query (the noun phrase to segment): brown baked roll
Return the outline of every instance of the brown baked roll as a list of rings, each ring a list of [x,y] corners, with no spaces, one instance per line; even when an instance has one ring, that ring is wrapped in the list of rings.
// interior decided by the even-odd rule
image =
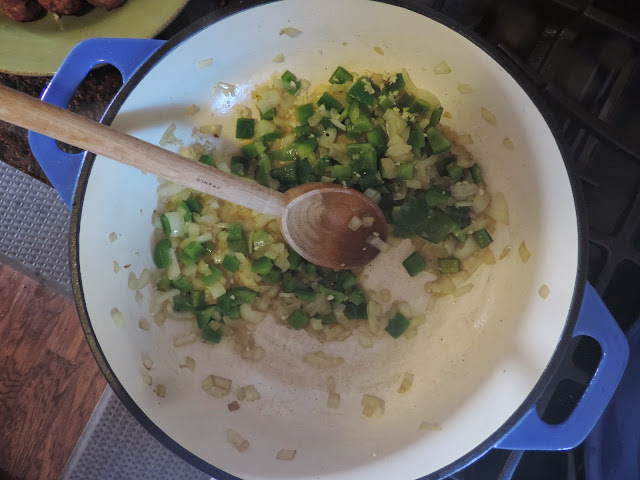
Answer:
[[[38,3],[48,11],[60,15],[69,15],[77,13],[82,10],[85,3],[84,0],[38,0]]]
[[[0,0],[0,15],[4,16],[18,22],[26,22],[34,20],[40,17],[44,13],[44,9],[38,4],[37,0]]]
[[[108,11],[119,7],[124,4],[127,0],[87,0],[90,4],[96,7],[103,8]]]

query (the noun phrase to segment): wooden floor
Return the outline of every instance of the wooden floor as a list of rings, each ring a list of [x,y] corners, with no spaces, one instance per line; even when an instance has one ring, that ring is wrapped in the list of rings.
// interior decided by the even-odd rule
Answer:
[[[90,352],[83,335],[73,301],[0,264],[0,480],[57,479],[106,385]]]

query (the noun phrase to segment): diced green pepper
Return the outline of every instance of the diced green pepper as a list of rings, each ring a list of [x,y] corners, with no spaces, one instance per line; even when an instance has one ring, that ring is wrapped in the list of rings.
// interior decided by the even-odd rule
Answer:
[[[304,137],[308,137],[310,135],[314,133],[314,132],[313,128],[309,125],[307,124],[303,124],[305,125],[299,125],[293,128],[292,132],[296,138]]]
[[[400,313],[398,312],[389,322],[385,330],[387,333],[395,339],[399,338],[408,328],[410,324],[409,319]]]
[[[196,316],[197,324],[199,328],[204,329],[212,319],[219,320],[221,319],[221,316],[219,307],[215,305],[211,305],[200,309],[196,311]]]
[[[282,283],[283,293],[293,293],[298,287],[298,281],[293,275],[289,273],[285,273],[283,276]]]
[[[358,306],[366,300],[364,293],[359,287],[355,287],[349,294],[349,302],[350,302],[355,305]]]
[[[352,168],[348,166],[344,165],[333,165],[331,168],[330,176],[337,179],[339,182],[348,181],[352,180],[353,173]]]
[[[405,85],[405,82],[402,73],[397,73],[395,76],[395,81],[391,82],[385,87],[385,91],[388,92],[399,92],[404,89]]]
[[[299,89],[301,84],[294,74],[287,70],[282,74],[281,78],[283,81],[283,87],[289,94],[294,95]]]
[[[434,154],[443,153],[451,148],[451,144],[448,139],[432,126],[428,126],[426,130],[427,139],[432,150]]]
[[[241,147],[242,154],[248,158],[252,159],[257,157],[265,152],[266,148],[264,144],[260,141],[255,141],[257,142],[250,143]]]
[[[207,275],[200,275],[200,279],[205,286],[212,286],[222,278],[222,272],[218,268],[211,266],[209,268],[212,273]]]
[[[412,277],[416,276],[426,268],[426,263],[423,258],[418,252],[414,252],[402,262],[403,265],[408,274]]]
[[[242,240],[228,241],[227,244],[229,250],[233,252],[236,252],[241,253],[246,256],[249,255],[249,250],[247,242],[243,239]]]
[[[387,138],[386,134],[384,130],[380,125],[376,125],[373,129],[366,134],[367,138],[367,142],[373,146],[376,150],[378,157],[382,157],[386,151],[387,147]]]
[[[261,137],[260,138],[265,142],[271,142],[275,141],[275,140],[283,137],[283,133],[278,129],[277,129],[265,134]]]
[[[350,291],[357,285],[357,279],[353,273],[347,270],[342,270],[337,273],[336,283],[339,289],[346,293]]]
[[[301,300],[306,302],[310,302],[315,300],[317,295],[315,291],[313,289],[309,288],[303,288],[299,289],[296,289],[295,292],[297,298]]]
[[[430,209],[426,220],[424,223],[422,231],[420,235],[427,240],[433,243],[441,243],[456,227],[456,225],[451,218],[439,209]]]
[[[414,154],[419,157],[426,144],[424,133],[420,130],[416,128],[411,128],[408,140],[408,144],[411,145]]]
[[[455,273],[460,271],[460,260],[457,258],[438,258],[438,264],[440,272],[444,274],[450,274]]]
[[[171,241],[167,238],[164,238],[157,243],[154,248],[153,257],[154,263],[156,267],[160,269],[169,267],[171,262],[171,258],[170,254],[172,247]]]
[[[180,253],[180,258],[185,265],[193,265],[199,258],[205,254],[205,249],[199,242],[193,241],[186,246]]]
[[[191,211],[188,206],[184,200],[180,200],[176,202],[176,211],[182,215],[186,223],[187,222],[191,222],[192,220],[192,215]]]
[[[323,325],[332,324],[337,322],[337,320],[334,314],[327,314],[319,317],[321,320]]]
[[[198,161],[201,163],[211,166],[215,165],[214,164],[213,159],[210,155],[204,154],[202,155],[201,155]]]
[[[202,308],[206,305],[204,291],[200,290],[194,290],[189,294],[189,298],[191,305],[194,310]]]
[[[362,143],[360,144],[348,144],[346,147],[347,153],[352,159],[351,167],[353,171],[358,173],[369,172],[377,172],[377,156],[375,148],[371,145],[367,143]]]
[[[334,108],[338,113],[342,113],[343,108],[342,104],[333,96],[327,92],[324,92],[321,96],[317,102],[318,106],[324,105],[327,111],[329,111]]]
[[[251,118],[238,118],[236,122],[236,138],[241,139],[250,139],[254,136],[255,120]]]
[[[201,208],[199,204],[197,199],[195,197],[191,197],[186,200],[187,207],[188,206],[192,213],[201,213]]]
[[[167,275],[163,274],[159,280],[156,285],[156,288],[161,291],[166,291],[170,289],[171,288],[170,281]]]
[[[443,107],[439,107],[432,112],[430,119],[430,125],[434,127],[438,125],[440,121],[443,111]]]
[[[271,176],[279,181],[280,183],[288,185],[297,184],[296,165],[295,161],[294,163],[273,169],[271,171]]]
[[[416,98],[414,102],[409,109],[410,114],[411,113],[415,113],[419,114],[426,113],[430,108],[430,104],[426,101],[422,99],[418,98]]]
[[[438,187],[431,187],[425,191],[424,198],[426,203],[429,207],[433,207],[446,204],[451,197],[450,193],[443,189]]]
[[[373,106],[374,102],[373,88],[371,80],[365,77],[360,77],[354,84],[349,91],[348,96],[361,103],[368,106]]]
[[[326,299],[330,301],[334,301],[338,303],[343,303],[348,300],[348,296],[344,293],[325,287],[321,285],[318,285],[318,289],[321,295]]]
[[[456,162],[452,162],[446,166],[447,174],[453,183],[460,181],[463,177],[464,173],[462,168]]]
[[[315,150],[318,146],[318,142],[316,136],[310,136],[306,137],[301,137],[295,140],[294,145],[298,157],[303,158],[308,158],[313,156]]]
[[[242,225],[241,223],[229,223],[226,228],[227,236],[227,241],[237,241],[242,240],[243,236]]]
[[[263,120],[273,120],[273,119],[275,116],[275,109],[273,108],[263,113],[262,111],[260,114],[260,118]]]
[[[393,108],[394,104],[394,102],[393,98],[389,95],[383,94],[378,97],[378,103],[380,107],[384,110],[388,109]]]
[[[231,161],[230,167],[231,173],[237,176],[244,177],[248,173],[249,169],[249,160],[241,156],[232,156]]]
[[[179,276],[179,277],[175,279],[170,282],[172,287],[178,289],[183,292],[188,292],[193,290],[193,285],[191,281],[187,278],[183,276]]]
[[[296,107],[295,111],[298,122],[303,125],[308,123],[308,119],[316,112],[312,103],[307,103]]]
[[[454,229],[451,233],[452,236],[457,240],[462,243],[465,243],[467,239],[467,234],[462,231],[463,230],[458,229]]]
[[[477,184],[483,181],[482,172],[480,166],[476,163],[469,167],[469,171],[471,175],[473,182]]]
[[[297,163],[297,179],[299,184],[302,184],[316,181],[316,169],[312,166],[310,161],[306,158],[304,158]]]
[[[258,230],[260,231],[253,232],[251,236],[251,241],[253,246],[253,250],[256,251],[268,246],[274,243],[275,241],[272,235],[267,232],[263,230]]]
[[[360,178],[358,179],[358,183],[363,191],[369,188],[375,188],[384,185],[384,181],[382,179],[379,172],[375,171],[365,171],[360,174]]]
[[[329,82],[333,84],[342,84],[353,80],[353,77],[347,70],[340,66],[338,66],[334,72],[330,77]]]
[[[263,256],[253,261],[252,269],[251,270],[256,273],[263,275],[269,273],[273,268],[273,261],[269,257]]]
[[[402,163],[396,166],[396,178],[404,180],[410,180],[414,178],[415,163],[412,162],[408,163]]]
[[[324,176],[326,171],[331,165],[331,161],[330,157],[326,156],[323,156],[318,159],[318,163],[316,167],[316,175],[320,177]]]
[[[268,153],[270,158],[276,161],[287,162],[291,162],[296,160],[297,158],[296,150],[294,146],[289,146],[278,150],[274,150]]]
[[[301,329],[306,326],[309,320],[307,314],[300,310],[295,310],[287,319],[287,323],[292,327],[297,330]]]
[[[269,187],[271,183],[271,179],[270,175],[271,169],[270,158],[264,154],[259,157],[255,173],[255,178],[257,182],[261,185]]]
[[[471,221],[468,211],[464,208],[448,207],[445,210],[446,214],[455,222],[457,227],[461,230],[465,228],[470,225]]]
[[[446,168],[448,164],[449,164],[456,161],[456,157],[454,156],[448,156],[436,162],[436,166],[438,173],[441,177],[443,177],[447,176],[447,172]]]
[[[304,261],[299,268],[300,272],[305,274],[311,276],[315,275],[317,272],[317,266],[314,264],[310,262]]]
[[[173,307],[174,311],[178,312],[182,312],[193,311],[193,307],[189,298],[185,296],[174,296],[173,299]]]
[[[225,295],[229,295],[231,301],[231,305],[252,304],[254,303],[257,297],[257,292],[254,291],[246,287],[237,287],[229,290]]]
[[[223,267],[233,273],[237,271],[239,268],[239,260],[234,256],[236,255],[225,255],[222,262]]]
[[[208,326],[203,329],[201,336],[202,339],[208,342],[217,344],[220,343],[222,336],[222,329],[218,328],[216,331]]]
[[[476,231],[472,233],[472,236],[480,248],[483,248],[489,245],[493,241],[492,238],[486,229],[482,229]]]
[[[410,107],[414,103],[415,97],[415,96],[410,94],[406,92],[405,92],[397,99],[396,104],[396,106],[401,109],[404,109]]]
[[[365,320],[368,319],[367,310],[367,304],[363,302],[358,305],[349,302],[345,304],[344,316],[349,319],[361,319]]]
[[[303,259],[296,251],[291,248],[289,248],[288,260],[290,265],[291,270],[296,270],[299,268],[303,261]]]
[[[170,222],[168,218],[165,214],[160,215],[160,220],[163,232],[167,235],[170,235],[172,231]]]
[[[265,274],[261,275],[261,279],[265,282],[270,283],[279,283],[281,282],[283,278],[283,274],[281,270],[276,269],[272,269],[271,271]]]

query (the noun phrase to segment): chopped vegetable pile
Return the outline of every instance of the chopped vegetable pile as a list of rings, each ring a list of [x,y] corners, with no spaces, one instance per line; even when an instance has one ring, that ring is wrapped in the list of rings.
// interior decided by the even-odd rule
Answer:
[[[223,155],[197,144],[181,152],[201,162],[280,191],[308,182],[340,183],[365,193],[380,206],[388,222],[392,245],[405,238],[411,239],[416,251],[401,262],[409,277],[415,277],[426,270],[442,277],[425,288],[434,295],[452,293],[448,276],[473,273],[480,263],[491,263],[490,245],[496,221],[509,220],[502,195],[490,197],[484,182],[482,169],[460,143],[452,130],[440,124],[443,108],[433,94],[415,87],[405,71],[389,75],[375,74],[359,75],[339,66],[325,84],[311,90],[309,83],[288,70],[252,93],[258,112],[238,117],[234,134],[240,144],[236,156]],[[194,332],[207,342],[218,343],[228,335],[240,346],[243,357],[257,359],[261,356],[251,335],[252,327],[270,312],[282,326],[305,331],[322,341],[343,340],[364,321],[374,335],[386,333],[395,340],[409,330],[413,320],[394,307],[382,313],[375,292],[364,292],[356,271],[334,271],[309,263],[286,245],[275,219],[178,185],[165,183],[158,188],[162,206],[153,219],[158,233],[152,257],[161,274],[156,288],[161,292],[155,306],[156,320],[176,311],[193,316]],[[355,231],[371,219],[353,217],[348,226]],[[390,246],[377,237],[370,243],[384,252]],[[365,406],[375,413],[378,406]]]

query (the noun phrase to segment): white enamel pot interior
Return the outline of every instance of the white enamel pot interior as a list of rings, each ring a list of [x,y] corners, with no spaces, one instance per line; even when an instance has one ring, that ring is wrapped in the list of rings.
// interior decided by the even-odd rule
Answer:
[[[568,335],[578,268],[578,226],[571,186],[561,154],[548,124],[525,91],[488,53],[461,34],[425,16],[400,7],[362,0],[291,1],[263,5],[224,18],[161,48],[117,98],[108,114],[114,127],[156,144],[169,124],[176,123],[176,136],[189,144],[193,127],[228,111],[236,102],[251,105],[249,90],[269,79],[273,72],[288,69],[314,84],[325,83],[338,64],[352,71],[396,72],[406,68],[415,84],[433,91],[452,116],[442,121],[474,139],[469,148],[483,166],[490,190],[506,195],[512,222],[498,229],[491,247],[497,257],[508,245],[513,251],[494,266],[481,268],[471,279],[472,293],[456,300],[440,300],[414,340],[382,338],[370,349],[360,348],[356,337],[323,346],[303,332],[295,332],[265,319],[256,332],[257,342],[266,349],[266,358],[258,364],[241,360],[224,342],[214,347],[200,343],[175,349],[171,340],[189,327],[184,323],[172,320],[147,332],[137,326],[141,318],[149,319],[150,289],[145,289],[140,305],[127,285],[127,274],[153,267],[150,249],[152,235],[151,214],[157,206],[157,178],[99,156],[83,171],[74,218],[77,242],[73,244],[76,295],[94,353],[118,395],[142,423],[173,450],[218,478],[229,475],[255,479],[330,479],[416,478],[458,467],[490,448],[531,402],[530,393],[540,390],[545,372],[561,339]],[[232,388],[254,384],[263,398],[231,413],[226,406],[235,398],[214,399],[201,390],[200,382],[210,373],[234,380]],[[370,277],[370,286],[386,287],[419,305],[425,303],[424,278],[412,283],[401,267]],[[319,350],[345,358],[343,367],[322,371],[302,362],[303,354]],[[372,420],[361,415],[360,401],[365,392],[386,400],[385,417]],[[144,357],[153,359],[152,378],[167,387],[166,398],[160,398],[142,381]],[[327,376],[334,375],[342,401],[339,410],[326,409]],[[236,430],[251,442],[249,450],[240,454],[225,438],[228,427]],[[225,123],[218,149],[234,149],[233,125]],[[401,396],[396,391],[405,371],[416,375],[411,391]],[[276,461],[276,452],[282,448],[298,450],[294,461]],[[236,85],[236,97],[226,97],[215,85],[220,81]],[[532,257],[525,265],[518,256],[518,246],[525,240]],[[121,310],[126,322],[118,327],[109,315],[113,307]],[[481,119],[481,106],[496,114],[496,126]],[[303,31],[296,39],[278,33],[287,25]],[[452,73],[436,75],[433,67],[446,59]],[[179,367],[188,354],[196,360],[195,372]],[[422,421],[440,425],[441,431],[418,431]],[[189,118],[184,110],[194,103],[202,108],[198,116]],[[462,95],[457,88],[460,83],[471,84],[474,92]],[[537,289],[548,284],[552,295],[542,300]],[[212,66],[198,69],[198,60],[213,58]],[[284,53],[285,63],[272,63],[273,57]],[[131,266],[114,274],[114,263]],[[506,136],[514,143],[512,151],[502,144]]]

